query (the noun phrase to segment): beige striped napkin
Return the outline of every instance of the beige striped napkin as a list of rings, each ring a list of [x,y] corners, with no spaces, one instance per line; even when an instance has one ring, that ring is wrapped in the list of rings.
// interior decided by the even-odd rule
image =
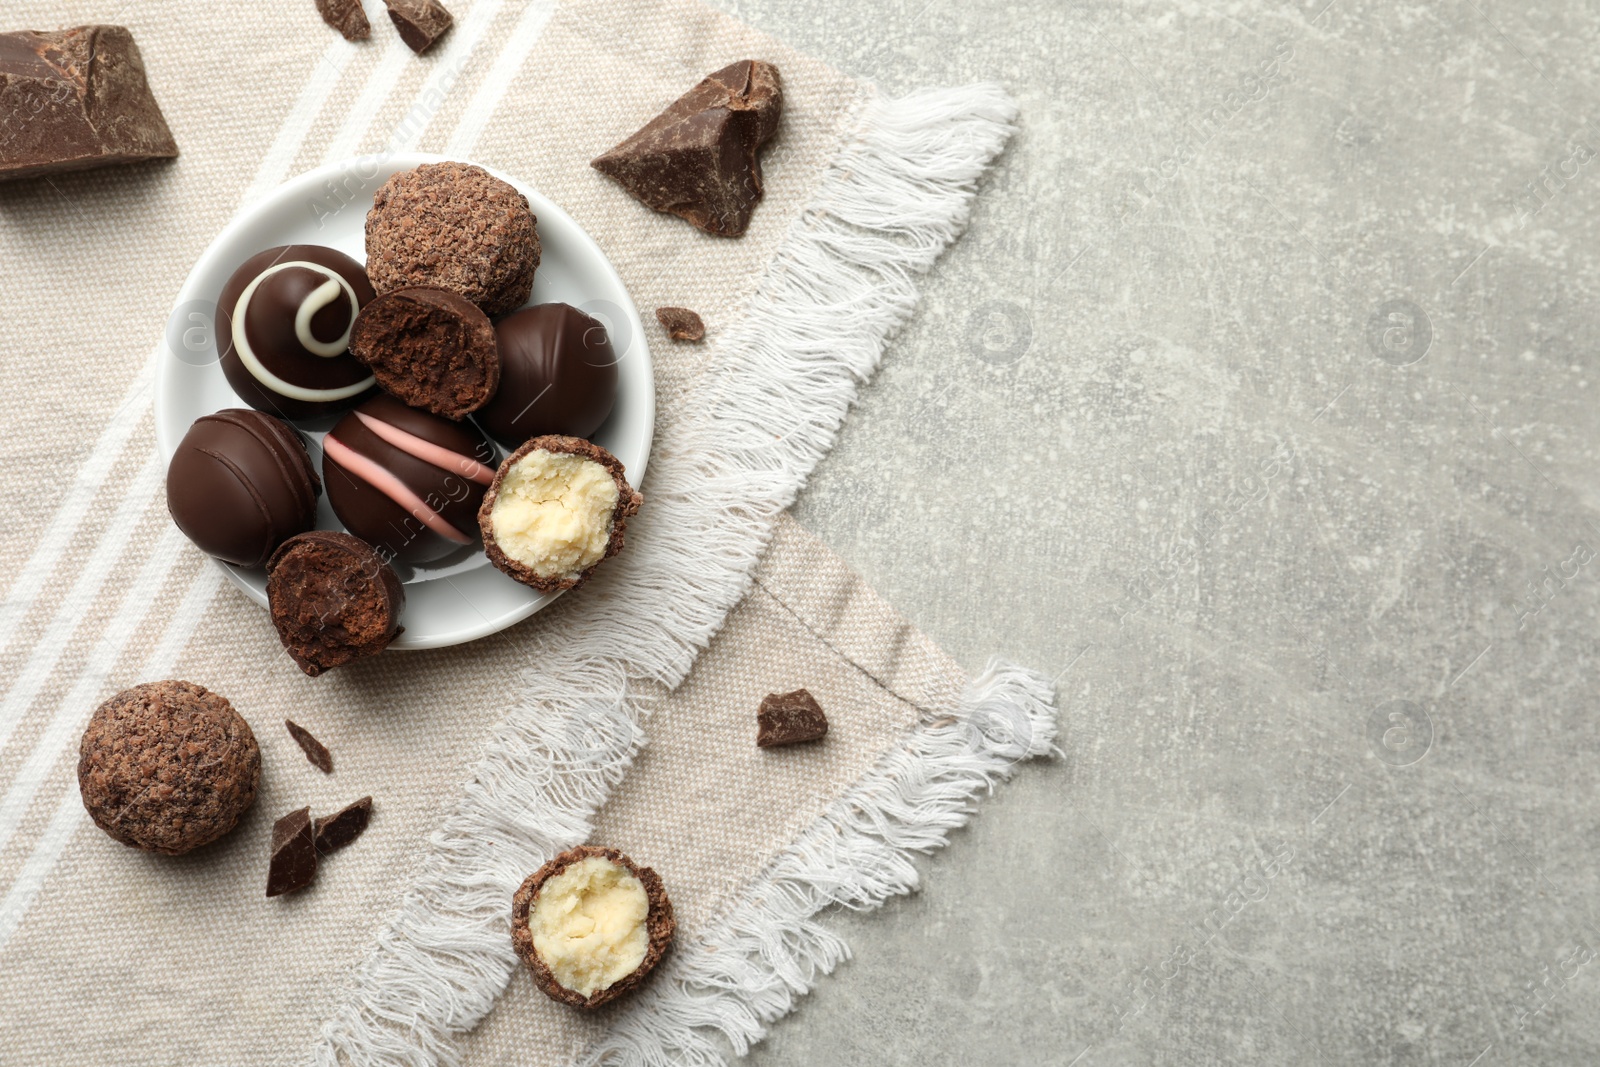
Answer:
[[[708,1062],[750,1040],[843,951],[814,917],[829,902],[869,903],[910,886],[905,851],[935,846],[981,784],[1050,745],[1048,694],[1027,673],[1000,669],[970,682],[780,514],[831,440],[859,381],[916,298],[910,281],[961,229],[974,181],[1003,143],[1012,113],[1004,94],[988,86],[892,101],[692,0],[598,4],[457,0],[455,27],[426,58],[413,57],[379,16],[371,42],[350,45],[319,23],[310,0],[199,11],[180,0],[137,0],[115,16],[132,29],[183,154],[176,162],[0,186],[0,411],[6,522],[0,541],[0,1047],[28,1062],[188,1063],[500,1061],[604,1056],[621,1063]],[[162,324],[189,265],[238,209],[297,172],[355,155],[412,148],[481,161],[519,176],[565,207],[607,252],[643,312],[667,303],[696,307],[712,327],[711,344],[675,347],[653,331],[659,415],[644,512],[611,572],[524,624],[464,647],[388,656],[308,680],[282,655],[263,611],[238,595],[166,519],[151,424],[152,367],[167,354]],[[131,852],[97,833],[82,813],[73,774],[77,738],[92,707],[119,687],[168,675],[189,677],[230,696],[263,741],[264,774],[257,805],[229,839],[176,860]],[[503,923],[510,888],[553,851],[591,837],[620,843],[665,874],[685,919],[678,951],[644,996],[593,1019],[578,1019],[519,982]],[[778,63],[786,78],[785,124],[767,162],[767,197],[744,239],[721,241],[640,208],[586,163],[710,70],[751,55]],[[369,792],[378,798],[373,828],[298,896],[262,898],[271,819],[304,803],[324,811]],[[826,696],[837,726],[826,745],[774,761],[749,745],[754,699],[803,684]],[[11,0],[5,28],[55,28],[89,17],[66,0]],[[286,716],[308,725],[336,751],[335,775],[313,772],[279,725]]]

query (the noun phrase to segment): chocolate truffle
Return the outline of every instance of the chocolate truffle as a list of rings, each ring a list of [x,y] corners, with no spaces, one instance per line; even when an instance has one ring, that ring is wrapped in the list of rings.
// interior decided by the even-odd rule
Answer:
[[[259,747],[250,727],[225,698],[189,681],[170,680],[137,685],[106,700],[93,714],[81,739],[78,777],[83,804],[94,822],[111,837],[131,847],[172,855],[182,854],[215,840],[231,830],[255,799],[261,769]]]
[[[524,308],[495,324],[501,367],[500,384],[492,399],[475,414],[475,420],[502,446],[513,450],[532,437],[551,434],[589,438],[604,424],[614,406],[618,385],[617,361],[604,324],[568,304],[554,303]]]
[[[250,406],[290,419],[307,419],[353,407],[375,388],[372,373],[347,353],[351,329],[360,310],[373,300],[375,293],[361,265],[345,254],[320,245],[291,245],[268,249],[247,259],[228,279],[218,300],[216,334],[224,374],[235,392]]]
[[[487,556],[493,565],[516,580],[544,593],[576,588],[588,578],[600,562],[622,550],[627,519],[638,511],[643,497],[626,482],[623,464],[602,447],[576,437],[546,436],[531,439],[501,464],[479,510],[479,521]]]
[[[268,563],[267,593],[272,620],[288,653],[307,675],[314,677],[335,667],[378,654],[401,632],[398,620],[404,604],[404,589],[397,575],[370,545],[344,532],[313,530],[286,541]]]
[[[321,485],[301,437],[287,423],[251,409],[229,409],[198,418],[179,444],[169,464],[166,487],[168,509],[178,528],[206,553],[248,569],[262,567],[285,539],[314,527]]]
[[[533,277],[541,256],[534,217],[525,197],[513,187],[474,165],[445,161],[394,174],[378,189],[366,220],[367,271],[379,293],[415,286],[445,288],[478,304],[487,315],[496,316],[515,310],[530,299]]]
[[[514,895],[512,905],[512,937],[514,949],[526,964],[536,985],[551,998],[580,1009],[595,1009],[633,990],[645,980],[669,949],[676,927],[672,906],[661,880],[653,869],[640,866],[616,849],[585,845],[563,852],[529,876]]]
[[[477,510],[495,472],[495,450],[470,424],[455,423],[407,406],[390,397],[380,395],[344,417],[323,439],[323,475],[332,508],[349,531],[377,548],[384,556],[418,564],[435,560],[478,540]]]
[[[759,151],[777,130],[782,108],[782,90],[777,68],[758,60],[744,60],[714,72],[627,139],[591,162],[593,167],[617,181],[630,194],[653,209],[680,216],[705,232],[721,236],[742,236],[764,191]]]
[[[446,289],[408,288],[387,292],[362,310],[351,338],[351,350],[357,359],[371,368],[382,388],[405,403],[453,419],[459,419],[483,406],[493,395],[500,381],[500,364],[494,331],[486,315],[470,301]]]

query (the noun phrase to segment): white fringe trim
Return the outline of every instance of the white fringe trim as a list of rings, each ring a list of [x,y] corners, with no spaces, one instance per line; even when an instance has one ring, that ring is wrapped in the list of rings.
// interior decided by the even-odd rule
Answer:
[[[999,86],[982,85],[865,102],[856,139],[844,148],[779,250],[775,263],[735,328],[725,336],[707,386],[687,405],[692,415],[663,427],[644,487],[649,504],[630,525],[630,549],[612,561],[571,610],[571,626],[538,634],[521,703],[497,729],[460,801],[431,841],[423,869],[369,955],[356,969],[313,1049],[312,1063],[424,1067],[456,1061],[455,1039],[487,1014],[517,965],[506,928],[506,902],[525,876],[556,852],[586,839],[592,818],[628,767],[643,737],[638,728],[655,694],[676,686],[746,591],[775,522],[832,442],[858,387],[878,364],[884,341],[909,315],[918,297],[912,275],[927,269],[966,224],[975,183],[1012,132],[1016,106]]]
[[[918,873],[911,856],[944,846],[949,831],[966,823],[976,794],[1010,775],[1017,762],[1052,752],[1056,725],[1051,686],[1041,675],[992,660],[985,672],[970,684],[958,709],[920,725],[743,890],[729,913],[710,925],[696,944],[676,947],[662,971],[579,1063],[612,1067],[721,1067],[727,1046],[741,1057],[823,975],[849,956],[849,946],[816,919],[830,904],[864,910],[917,888]]]

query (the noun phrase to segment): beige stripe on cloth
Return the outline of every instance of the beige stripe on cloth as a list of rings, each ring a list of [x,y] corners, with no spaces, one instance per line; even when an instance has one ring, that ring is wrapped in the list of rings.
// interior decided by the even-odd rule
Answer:
[[[199,16],[185,0],[141,0],[124,11],[184,155],[174,163],[64,176],[0,188],[0,260],[18,266],[0,289],[0,495],[11,518],[0,531],[0,951],[0,1046],[24,1060],[141,1063],[299,1062],[327,1044],[328,1023],[378,984],[405,1003],[408,974],[385,969],[411,949],[389,923],[446,841],[436,833],[474,775],[535,789],[484,747],[509,720],[577,741],[585,727],[540,692],[540,656],[571,656],[642,613],[629,580],[659,582],[651,567],[691,553],[684,526],[643,520],[628,554],[591,586],[514,629],[455,649],[393,655],[307,680],[281,652],[265,616],[171,530],[155,475],[148,371],[171,301],[191,263],[238,207],[285,177],[351,150],[454,149],[522,177],[564,206],[606,250],[644,314],[658,379],[658,449],[644,487],[658,514],[711,523],[688,476],[744,485],[739,519],[718,532],[715,581],[689,587],[696,627],[661,634],[673,655],[633,667],[624,726],[656,697],[650,745],[597,828],[656,864],[675,886],[686,922],[682,981],[693,982],[694,940],[748,921],[738,889],[784,868],[783,851],[896,743],[920,711],[954,702],[960,676],[802,534],[781,534],[762,579],[692,676],[682,674],[738,595],[776,516],[827,444],[882,338],[911,308],[908,273],[925,266],[958,229],[972,181],[1004,138],[1006,105],[945,99],[887,131],[929,159],[967,161],[935,183],[874,142],[845,177],[829,166],[864,140],[865,87],[692,0],[562,3],[550,12],[516,0],[458,0],[456,29],[425,59],[396,50],[381,12],[371,43],[348,45],[321,25],[310,2],[240,6]],[[93,705],[117,689],[159,675],[190,677],[226,694],[257,729],[265,768],[257,804],[234,835],[176,860],[126,851],[87,825],[75,796],[75,739]],[[785,126],[767,158],[767,196],[746,238],[725,242],[640,208],[586,163],[713,68],[752,54],[776,62],[786,74]],[[765,678],[804,673],[844,717],[826,747],[779,757],[736,744],[702,760],[674,736],[699,739],[768,690],[812,683]],[[272,819],[305,803],[323,812],[370,792],[378,799],[373,827],[359,844],[329,861],[311,891],[270,902],[261,895]],[[588,1048],[595,1035],[517,985],[471,1054],[495,1059],[501,1034],[553,1050]],[[369,1063],[451,1053],[438,1041],[473,1024],[512,971],[497,932],[478,1007],[381,1048],[338,1026],[339,1048]],[[758,323],[785,320],[780,293],[840,302],[825,330],[793,321],[794,351],[763,350]],[[893,217],[905,232],[861,236],[876,271],[839,271],[841,211]],[[648,311],[666,302],[698,308],[713,329],[707,346],[671,346]],[[336,752],[333,777],[314,772],[280,726],[285,717],[306,724]],[[66,0],[22,0],[7,7],[14,24],[51,28],[83,17]],[[771,791],[715,811],[714,832],[693,834],[724,778],[741,778]],[[756,418],[768,440],[739,439],[741,469],[715,468],[730,420]],[[593,807],[554,825],[507,828],[553,841],[582,831]],[[595,770],[585,787],[597,805],[611,782]],[[866,897],[904,889],[881,870]],[[498,106],[489,122],[470,109],[480,100]],[[615,1033],[639,1021],[613,1013]],[[625,766],[629,745],[604,754]],[[821,262],[829,285],[809,284]]]

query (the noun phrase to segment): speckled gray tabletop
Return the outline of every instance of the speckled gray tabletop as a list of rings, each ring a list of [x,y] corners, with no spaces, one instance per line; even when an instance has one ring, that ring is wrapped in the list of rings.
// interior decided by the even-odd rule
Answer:
[[[893,92],[986,79],[1002,80],[1022,103],[1022,130],[983,190],[970,232],[928,279],[923,310],[894,346],[796,513],[970,668],[994,651],[1060,675],[1065,758],[1023,772],[931,866],[920,896],[837,922],[859,951],[752,1055],[751,1063],[1372,1064],[1574,1064],[1600,1061],[1600,932],[1595,687],[1600,529],[1597,452],[1600,131],[1589,124],[1600,81],[1600,11],[1591,4],[1304,2],[839,0],[722,0],[742,18]]]

